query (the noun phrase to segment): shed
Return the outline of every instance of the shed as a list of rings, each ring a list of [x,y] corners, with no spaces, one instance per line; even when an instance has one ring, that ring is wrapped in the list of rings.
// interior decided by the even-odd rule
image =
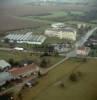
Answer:
[[[2,70],[8,67],[12,67],[11,66],[8,62],[4,60],[0,60],[0,69]]]
[[[7,72],[1,72],[0,75],[0,86],[4,85],[6,82],[11,80],[12,78],[11,74]]]

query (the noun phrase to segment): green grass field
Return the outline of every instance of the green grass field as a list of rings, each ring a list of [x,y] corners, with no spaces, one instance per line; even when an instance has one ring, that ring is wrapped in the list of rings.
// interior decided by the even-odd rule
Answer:
[[[6,51],[0,51],[0,59],[4,59],[8,61],[10,59],[15,59],[13,60],[18,61],[25,60],[26,59],[35,61],[36,62],[40,62],[41,61],[40,54],[36,54],[26,53],[18,51],[17,52],[15,51],[8,51],[10,52]],[[63,57],[52,56],[46,57],[46,58],[50,60],[50,65],[53,65],[59,61],[63,59]]]
[[[49,15],[44,16],[40,16],[40,18],[50,18],[63,16],[67,16],[68,15],[67,12],[61,11],[59,12],[54,12]]]
[[[57,12],[53,12],[48,15],[43,15],[45,16],[41,15],[43,16],[39,15],[41,16],[33,16],[35,17],[31,16],[27,16],[30,18],[40,19],[40,20],[52,22],[61,22],[59,21],[63,22],[67,20],[73,20],[71,19],[75,17],[73,16],[77,17],[75,16],[82,16],[86,13],[82,12],[72,11],[71,12],[65,11],[59,11]]]
[[[84,15],[84,12],[72,11],[71,12],[65,11],[56,11],[58,12],[53,12],[49,14],[42,16],[44,15],[40,16],[42,15],[38,16],[34,16],[34,17],[39,18],[49,18],[62,17],[62,16],[67,17],[71,15],[74,15],[79,16],[77,15],[81,16]],[[28,16],[31,17],[33,16]]]
[[[88,23],[76,20],[78,17],[85,15],[85,12],[79,11],[66,11],[60,10],[62,11],[53,11],[49,13],[45,14],[35,15],[30,16],[32,15],[24,16],[19,17],[21,16],[19,16],[15,18],[23,20],[33,21],[36,23],[34,24],[39,23],[38,26],[33,28],[33,26],[31,30],[34,32],[32,33],[39,34],[44,34],[44,30],[48,28],[52,23],[61,22],[72,24],[75,23],[75,24],[79,23],[83,23],[90,24],[94,26],[97,25],[97,23],[93,22]]]
[[[72,17],[77,16],[82,16],[86,13],[82,12],[72,11],[71,12],[65,11],[55,11],[57,12],[52,12],[49,14],[40,15],[42,14],[34,16],[28,16],[20,17],[24,19],[32,20],[40,22],[42,22],[50,24],[54,22],[66,21],[67,20],[72,19]]]
[[[40,56],[37,55],[30,56],[30,54],[28,53],[24,53],[17,51],[18,52],[12,51],[7,52],[9,51],[0,51],[0,59],[10,60],[9,59],[11,58],[17,61],[19,61],[25,59],[38,59],[36,58]]]
[[[53,43],[54,44],[59,43],[63,43],[64,41],[64,39],[60,39],[56,37],[47,37],[46,42],[45,40],[44,44],[52,44]]]
[[[79,61],[75,59],[71,60],[66,61],[62,64],[58,66],[54,69],[48,73],[48,75],[44,77],[40,80],[39,84],[31,89],[26,89],[23,91],[22,92],[23,100],[97,100],[97,94],[96,96],[97,90],[97,77],[96,79],[97,73],[97,61],[95,60],[88,60],[88,62],[84,63]],[[75,82],[74,83],[67,79],[66,80],[66,76],[72,72],[76,67],[78,68],[74,71],[76,72],[77,70],[80,71],[84,74],[83,75],[81,79],[79,81]],[[63,81],[64,79],[65,88],[61,88],[57,83],[62,80]]]

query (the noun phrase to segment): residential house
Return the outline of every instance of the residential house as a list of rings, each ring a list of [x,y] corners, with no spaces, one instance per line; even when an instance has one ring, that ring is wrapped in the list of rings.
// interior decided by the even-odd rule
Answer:
[[[0,72],[0,86],[4,85],[7,81],[9,81],[13,78],[9,72]]]
[[[11,67],[11,66],[8,62],[4,60],[0,60],[0,70],[3,71]]]
[[[80,47],[76,50],[76,54],[79,56],[87,56],[89,54],[90,50],[90,48],[88,47]]]
[[[14,78],[15,79],[26,77],[31,76],[29,75],[38,76],[39,68],[36,64],[32,63],[33,64],[26,65],[22,67],[15,67],[10,70],[9,71],[9,72]]]
[[[26,59],[22,60],[21,60],[19,64],[21,66],[26,66],[34,63],[34,61]]]

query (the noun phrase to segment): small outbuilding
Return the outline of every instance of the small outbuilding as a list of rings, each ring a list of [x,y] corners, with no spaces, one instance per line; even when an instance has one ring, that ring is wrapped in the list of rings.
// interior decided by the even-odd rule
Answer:
[[[90,48],[88,47],[80,47],[76,50],[76,54],[79,56],[87,56],[89,54],[90,50]]]
[[[4,60],[0,60],[0,70],[3,70],[11,67],[11,66],[8,62]]]
[[[36,77],[37,77],[40,69],[39,68],[36,64],[33,63],[31,64],[19,67],[15,67],[9,70],[9,72],[13,77],[14,79],[18,79],[19,77],[19,79],[24,77],[28,77],[32,75]]]
[[[6,82],[11,80],[12,79],[12,75],[10,73],[6,72],[1,72],[0,75],[0,86],[3,86]]]

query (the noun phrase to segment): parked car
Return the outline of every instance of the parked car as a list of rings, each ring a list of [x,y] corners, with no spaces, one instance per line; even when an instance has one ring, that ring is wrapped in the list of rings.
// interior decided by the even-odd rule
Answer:
[[[33,79],[29,81],[24,85],[30,88],[38,84],[38,80],[37,79]]]

